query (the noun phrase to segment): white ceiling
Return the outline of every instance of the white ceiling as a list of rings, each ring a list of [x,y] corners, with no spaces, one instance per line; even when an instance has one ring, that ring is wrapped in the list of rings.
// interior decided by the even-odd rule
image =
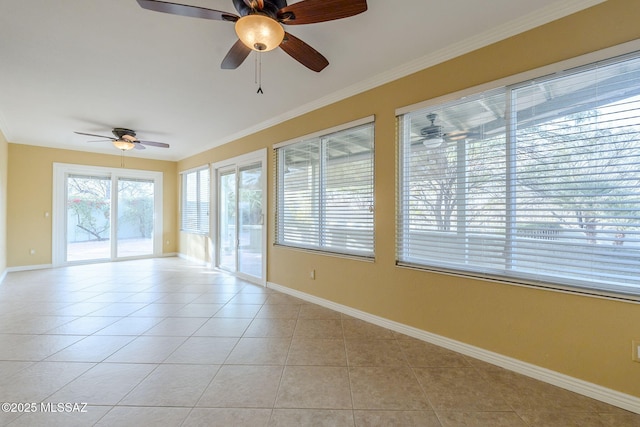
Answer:
[[[355,17],[317,24],[285,27],[287,31],[311,45],[329,60],[330,66],[318,73],[308,70],[279,49],[262,54],[262,84],[264,95],[256,95],[254,53],[236,70],[220,70],[220,63],[236,39],[232,23],[189,18],[144,10],[133,0],[0,0],[0,128],[10,142],[114,154],[116,149],[108,142],[86,142],[91,138],[75,135],[73,131],[110,135],[113,127],[136,129],[139,138],[170,143],[171,149],[151,148],[129,152],[128,156],[170,160],[180,160],[303,113],[525,30],[596,4],[603,0],[368,0],[369,11]],[[176,2],[236,13],[230,0],[172,0]]]

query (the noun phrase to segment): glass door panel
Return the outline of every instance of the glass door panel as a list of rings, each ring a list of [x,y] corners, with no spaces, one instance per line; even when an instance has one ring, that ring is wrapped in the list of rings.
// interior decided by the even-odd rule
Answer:
[[[69,174],[66,178],[67,211],[66,256],[66,262],[106,259],[111,258],[111,177],[73,175]]]
[[[152,255],[154,251],[153,237],[154,233],[153,227],[154,223],[154,180],[118,178],[118,191],[117,240],[116,257],[126,257]]]
[[[260,278],[262,274],[263,222],[262,195],[262,168],[260,164],[244,167],[239,169],[238,192],[239,196],[238,203],[238,221],[239,225],[238,242],[238,272]]]
[[[219,257],[218,264],[220,268],[235,272],[236,270],[237,245],[236,228],[236,174],[234,170],[230,172],[221,172],[219,176],[219,199],[218,204],[219,208],[218,223],[219,247]]]

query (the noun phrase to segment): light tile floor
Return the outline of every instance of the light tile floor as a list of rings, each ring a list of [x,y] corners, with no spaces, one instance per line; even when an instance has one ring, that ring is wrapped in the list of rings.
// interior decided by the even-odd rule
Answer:
[[[0,425],[22,426],[348,426],[640,426],[640,416],[628,412],[303,301],[175,258],[167,258],[14,273],[9,274],[0,286],[0,402],[34,403],[35,413],[0,412]],[[56,403],[87,403],[86,412],[60,412]]]

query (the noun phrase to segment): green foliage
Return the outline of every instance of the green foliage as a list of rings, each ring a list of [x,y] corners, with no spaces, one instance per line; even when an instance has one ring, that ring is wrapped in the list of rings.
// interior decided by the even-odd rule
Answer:
[[[137,197],[131,198],[121,199],[119,207],[123,213],[119,218],[119,223],[121,226],[127,223],[132,224],[138,231],[139,237],[150,238],[153,230],[153,197]]]
[[[76,226],[92,236],[92,240],[106,240],[110,238],[111,190],[111,179],[98,177],[70,176],[68,180],[68,211],[74,213],[76,218]],[[153,183],[145,181],[118,179],[119,226],[121,229],[129,225],[128,231],[136,230],[139,237],[152,237],[154,210],[153,201]]]
[[[67,205],[69,210],[73,211],[77,219],[77,226],[94,237],[94,240],[105,240],[109,238],[110,220],[110,207],[109,203],[91,196],[86,196],[81,198],[79,197],[69,199]]]

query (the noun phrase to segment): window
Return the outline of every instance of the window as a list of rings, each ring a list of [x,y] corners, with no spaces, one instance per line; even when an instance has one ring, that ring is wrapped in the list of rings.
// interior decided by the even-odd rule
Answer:
[[[277,212],[276,243],[283,245],[373,258],[374,249],[373,220],[373,138],[374,130],[372,119],[365,119],[364,123],[345,125],[346,129],[329,131],[319,136],[308,137],[299,142],[279,144],[276,148],[277,174]]]
[[[398,232],[397,250],[399,263],[482,276],[506,278],[526,283],[541,283],[640,295],[640,105],[640,58],[636,55],[599,63],[547,77],[479,94],[399,116],[401,137]]]
[[[182,205],[181,228],[184,231],[207,234],[209,231],[209,200],[210,176],[209,167],[199,169],[182,173]]]

